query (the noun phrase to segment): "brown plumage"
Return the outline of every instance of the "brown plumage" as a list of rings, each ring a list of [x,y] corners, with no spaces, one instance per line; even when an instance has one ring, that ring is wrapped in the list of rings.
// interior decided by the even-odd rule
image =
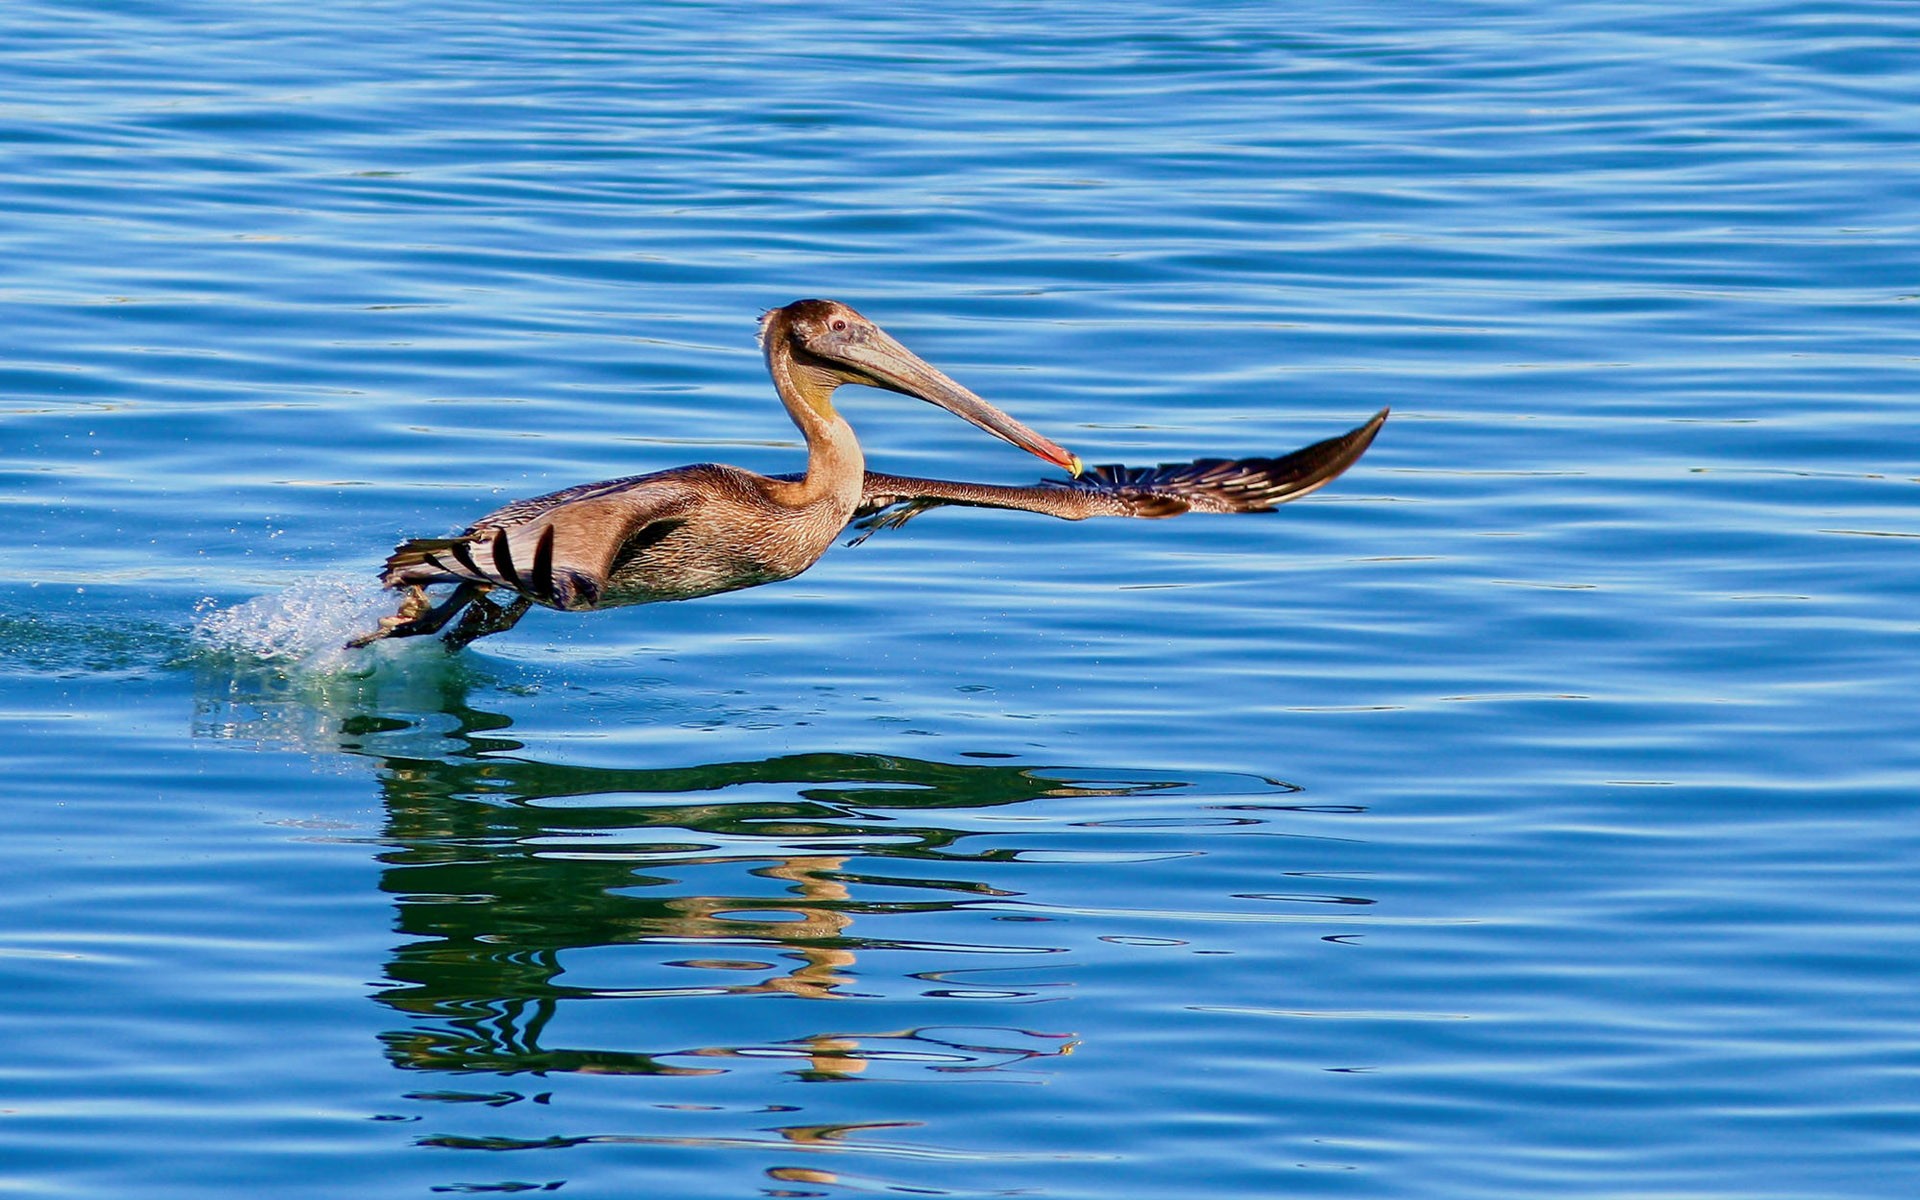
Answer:
[[[406,591],[398,614],[348,644],[360,647],[380,638],[430,634],[461,618],[444,640],[454,648],[511,626],[533,604],[569,611],[692,598],[790,578],[813,564],[846,526],[863,497],[864,460],[854,433],[830,402],[835,388],[852,382],[925,399],[1077,475],[1080,459],[994,407],[932,367],[845,304],[805,299],[764,314],[759,336],[777,393],[808,444],[807,470],[798,476],[768,477],[725,465],[703,464],[575,487],[506,505],[451,538],[417,539],[401,544],[385,564],[383,586]],[[443,583],[456,585],[451,595],[435,606],[425,589]],[[516,597],[505,609],[488,598],[496,590]]]
[[[1259,512],[1323,486],[1360,457],[1386,417],[1385,409],[1359,429],[1278,459],[1208,460],[1141,470],[1109,465],[1081,478],[1081,460],[938,372],[848,306],[827,300],[802,300],[764,314],[759,336],[778,395],[808,444],[805,473],[767,477],[729,466],[702,464],[576,486],[500,507],[454,537],[413,539],[400,545],[384,564],[382,584],[405,592],[399,612],[348,645],[361,647],[381,638],[435,634],[459,618],[443,639],[451,649],[511,627],[533,604],[568,611],[693,598],[791,578],[814,563],[857,515],[868,532],[900,524],[931,507],[958,505],[1015,509],[1077,520],[1090,516],[1165,517],[1188,511]],[[1075,478],[1018,488],[869,474],[853,431],[830,404],[834,389],[851,382],[923,398],[1070,472]],[[455,589],[436,605],[425,589],[451,583]],[[514,597],[504,608],[490,597],[496,591]]]

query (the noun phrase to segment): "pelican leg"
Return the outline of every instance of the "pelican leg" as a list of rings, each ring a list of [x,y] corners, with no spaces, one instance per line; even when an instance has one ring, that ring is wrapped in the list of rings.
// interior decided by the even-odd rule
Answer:
[[[455,652],[481,637],[511,629],[531,607],[533,602],[529,596],[520,595],[508,606],[503,608],[483,596],[474,598],[458,624],[442,638],[449,652]]]
[[[924,512],[948,505],[948,501],[930,496],[902,499],[854,520],[848,528],[861,531],[847,545],[858,546],[881,530],[897,528]]]
[[[463,608],[472,603],[481,602],[482,586],[474,583],[462,583],[438,606],[432,605],[425,588],[417,585],[408,588],[395,615],[381,619],[374,631],[350,639],[345,645],[349,648],[361,648],[381,639],[424,635],[438,632]]]

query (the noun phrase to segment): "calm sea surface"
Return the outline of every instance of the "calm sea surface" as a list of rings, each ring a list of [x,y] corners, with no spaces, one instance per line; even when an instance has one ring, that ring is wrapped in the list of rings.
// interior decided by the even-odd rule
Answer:
[[[399,1197],[551,1190],[569,1197],[1842,1198],[1913,1196],[1920,1163],[1920,9],[1909,3],[768,3],[7,2],[0,25],[0,1194],[43,1197]],[[804,457],[752,344],[759,311],[810,294],[850,301],[939,366],[1096,463],[1280,453],[1395,408],[1374,450],[1335,486],[1274,516],[1087,523],[951,509],[829,555],[791,583],[699,602],[528,620],[456,657],[419,644],[336,650],[383,609],[370,573],[399,535],[443,533],[512,497],[700,460],[793,471]],[[1045,467],[924,404],[853,389],[840,397],[877,470],[1024,483]]]

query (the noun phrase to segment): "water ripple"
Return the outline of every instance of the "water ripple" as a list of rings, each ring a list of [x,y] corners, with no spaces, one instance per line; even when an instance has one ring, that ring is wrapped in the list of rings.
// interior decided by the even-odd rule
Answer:
[[[1259,4],[654,4],[75,4],[18,0],[3,10],[0,400],[0,717],[8,782],[0,1188],[83,1197],[486,1193],[739,1194],[1895,1197],[1910,1190],[1915,929],[1914,490],[1920,163],[1911,152],[1920,19],[1871,0],[1767,0],[1696,11],[1595,0],[1298,8]],[[849,299],[953,375],[1098,463],[1285,451],[1394,406],[1381,440],[1340,484],[1268,519],[1064,523],[947,509],[748,594],[582,616],[541,612],[476,651],[338,649],[386,609],[371,572],[398,537],[450,530],[514,496],[704,459],[787,472],[805,458],[752,343],[760,309],[814,293]],[[877,470],[1025,483],[1028,462],[932,409],[849,388],[839,399]]]

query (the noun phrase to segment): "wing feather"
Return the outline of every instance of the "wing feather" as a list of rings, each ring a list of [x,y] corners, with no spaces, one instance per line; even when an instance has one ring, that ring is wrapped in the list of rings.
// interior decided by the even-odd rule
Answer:
[[[881,529],[896,527],[922,512],[945,506],[987,507],[1033,512],[1070,520],[1101,516],[1164,518],[1191,512],[1229,513],[1270,511],[1280,504],[1305,496],[1337,478],[1365,453],[1390,413],[1384,408],[1364,424],[1338,437],[1327,439],[1282,456],[1235,459],[1212,458],[1140,468],[1116,464],[1098,466],[1074,480],[1044,480],[1033,486],[1017,487],[923,479],[868,473],[855,517],[860,541]]]
[[[505,507],[452,538],[418,538],[400,544],[386,562],[381,582],[389,588],[463,582],[508,589],[548,607],[563,609],[594,608],[605,592],[615,565],[633,542],[647,543],[649,527],[677,528],[700,501],[696,491],[680,480],[635,476],[631,479],[579,487]]]

